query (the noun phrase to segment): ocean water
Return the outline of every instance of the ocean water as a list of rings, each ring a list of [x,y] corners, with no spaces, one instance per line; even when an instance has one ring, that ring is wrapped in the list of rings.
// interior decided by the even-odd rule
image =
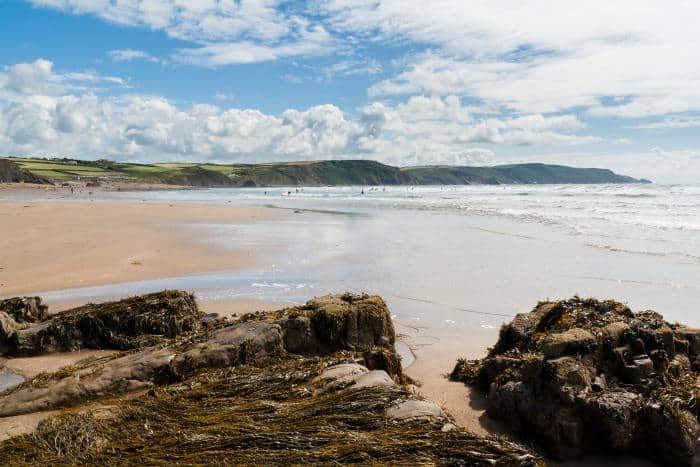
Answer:
[[[384,296],[402,329],[413,334],[413,347],[433,346],[451,357],[458,354],[473,356],[495,341],[499,325],[518,312],[530,310],[539,300],[580,296],[618,299],[634,309],[656,309],[669,319],[700,326],[700,187],[645,185],[532,185],[528,186],[274,188],[98,193],[92,197],[137,201],[270,206],[281,211],[278,219],[245,224],[188,224],[186,220],[172,228],[190,229],[194,240],[261,256],[261,264],[249,270],[211,273],[61,291],[37,291],[51,300],[102,299],[172,287],[193,290],[202,299],[254,298],[303,302],[314,295],[342,291],[379,293]]]
[[[175,200],[209,203],[229,202],[295,208],[362,213],[378,210],[399,210],[441,212],[456,214],[499,217],[517,221],[545,225],[588,241],[591,247],[623,252],[656,256],[674,256],[700,262],[700,186],[677,185],[673,186],[647,184],[643,185],[527,185],[481,186],[375,187],[330,187],[320,188],[230,189],[146,193],[146,199]],[[144,193],[119,193],[120,197],[144,198]]]

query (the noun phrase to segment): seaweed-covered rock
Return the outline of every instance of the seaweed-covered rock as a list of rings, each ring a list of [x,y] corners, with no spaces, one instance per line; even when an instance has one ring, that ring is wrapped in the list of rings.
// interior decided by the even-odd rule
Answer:
[[[667,323],[660,314],[652,311],[633,312],[623,304],[612,301],[583,300],[576,297],[564,301],[539,303],[532,312],[520,314],[501,329],[499,340],[485,359],[472,361],[460,360],[451,374],[452,379],[475,385],[488,394],[487,410],[490,415],[507,421],[517,430],[540,441],[553,457],[564,459],[575,458],[587,452],[599,451],[648,455],[671,465],[692,465],[700,459],[700,426],[697,419],[700,402],[700,375],[693,365],[700,349],[700,330],[681,325]]]
[[[42,298],[36,297],[16,297],[0,300],[0,312],[5,312],[18,323],[33,323],[42,321],[48,318],[48,307],[42,304]]]
[[[17,324],[14,319],[4,312],[0,312],[0,354],[1,354],[15,347],[17,339]]]
[[[192,294],[180,291],[164,291],[156,293],[128,298],[120,301],[86,305],[59,313],[46,320],[29,326],[18,331],[18,344],[10,353],[21,355],[35,355],[48,352],[77,350],[83,348],[127,350],[151,345],[165,338],[173,338],[199,329],[202,315]]]
[[[387,366],[399,381],[403,377],[399,359],[390,343],[396,340],[388,309],[380,296],[354,296],[346,294],[317,298],[304,305],[274,312],[246,314],[233,323],[222,323],[218,329],[205,329],[193,334],[184,342],[172,342],[146,348],[135,354],[123,355],[74,371],[38,385],[32,379],[0,399],[0,417],[75,404],[83,400],[186,379],[206,369],[233,367],[258,361],[263,358],[289,354],[324,355],[345,350],[358,352],[358,360],[364,360],[365,355],[372,364]],[[196,304],[190,295],[179,292],[163,292],[75,310],[100,310],[103,314],[90,314],[87,320],[101,318],[98,329],[102,334],[122,332],[122,336],[107,336],[131,342],[124,337],[125,330],[152,331],[159,326],[169,329],[176,329],[169,320],[199,316]],[[372,367],[372,375],[359,382],[352,379],[348,384],[372,385],[394,383],[386,370]],[[297,333],[299,321],[310,324],[304,334],[310,338],[302,343],[289,337],[289,332]],[[139,309],[139,319],[155,319],[151,327],[142,324],[120,327],[136,317],[130,312]],[[319,315],[332,324],[324,328],[313,324]],[[148,335],[137,334],[134,341],[143,342]],[[75,321],[77,313],[71,312],[66,315]],[[93,342],[79,335],[80,342]],[[61,322],[60,326],[67,327],[71,322]],[[44,336],[56,336],[46,330]],[[44,342],[39,336],[36,342]],[[194,322],[187,327],[196,327]]]
[[[39,375],[0,396],[0,417],[77,405],[99,398],[111,410],[108,418],[96,416],[89,405],[43,421],[34,433],[0,442],[0,458],[7,464],[172,464],[207,464],[212,462],[241,465],[303,464],[320,465],[343,463],[411,465],[539,466],[543,463],[526,448],[501,438],[482,438],[456,427],[436,403],[420,400],[409,388],[400,384],[403,377],[399,360],[390,343],[396,340],[387,307],[379,297],[326,296],[302,306],[274,312],[248,314],[233,322],[220,322],[180,339],[145,348],[86,361],[53,374]],[[319,315],[335,325],[323,329],[312,324]],[[392,368],[395,373],[369,368],[362,362]],[[304,345],[289,335],[303,329]],[[141,390],[144,394],[122,397],[123,392]],[[308,329],[295,325],[307,321]]]
[[[16,437],[0,443],[0,458],[6,465],[208,465],[213,463],[227,465],[448,465],[538,467],[544,464],[527,448],[502,438],[481,437],[455,426],[436,404],[420,400],[406,387],[395,385],[355,387],[336,391],[318,392],[312,390],[319,377],[353,360],[356,353],[345,351],[319,357],[283,355],[276,359],[223,369],[207,370],[184,381],[153,388],[138,397],[112,399],[105,402],[111,408],[109,417],[100,416],[92,410],[76,410],[43,421],[34,433]]]

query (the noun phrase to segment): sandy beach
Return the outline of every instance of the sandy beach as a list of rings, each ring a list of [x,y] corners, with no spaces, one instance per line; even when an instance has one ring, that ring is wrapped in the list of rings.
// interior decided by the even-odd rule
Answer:
[[[263,208],[181,205],[154,203],[89,201],[49,202],[2,200],[0,204],[0,218],[2,222],[2,234],[0,238],[0,296],[8,296],[31,292],[174,276],[205,271],[230,270],[252,265],[256,256],[254,252],[243,250],[225,250],[200,242],[178,224],[186,222],[192,224],[213,222],[233,224],[273,218],[278,213]]]

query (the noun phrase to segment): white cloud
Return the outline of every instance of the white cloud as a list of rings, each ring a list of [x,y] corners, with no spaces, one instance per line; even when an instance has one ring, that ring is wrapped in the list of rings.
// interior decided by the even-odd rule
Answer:
[[[280,8],[281,0],[209,0],[193,1],[171,0],[125,1],[93,0],[28,0],[35,6],[51,8],[77,15],[88,14],[121,25],[143,27],[163,31],[173,38],[190,42],[197,46],[178,49],[172,58],[177,61],[208,67],[273,60],[282,57],[323,54],[333,50],[331,37],[320,23],[311,21],[303,16],[303,11],[295,12],[288,8]],[[117,51],[116,57],[126,59],[149,59],[149,55],[137,55],[140,51]]]
[[[591,117],[639,118],[700,110],[700,62],[697,57],[700,29],[695,25],[700,14],[700,3],[686,0],[670,0],[661,5],[656,0],[594,0],[576,3],[559,1],[517,2],[510,0],[434,0],[428,5],[424,0],[317,0],[299,3],[276,0],[150,0],[146,1],[80,0],[29,0],[32,4],[74,14],[90,14],[121,25],[148,27],[194,44],[175,51],[173,60],[208,67],[335,53],[365,43],[410,45],[413,50],[430,50],[407,59],[408,63],[397,75],[371,86],[370,95],[375,97],[405,94],[460,95],[493,107],[523,113],[559,113],[582,109]],[[348,66],[357,59],[345,57],[327,69],[327,73],[375,72],[382,66]]]
[[[634,118],[700,109],[700,63],[697,59],[697,45],[700,41],[700,29],[695,26],[700,12],[700,3],[677,0],[667,2],[662,6],[651,0],[591,1],[578,3],[555,1],[528,2],[436,0],[427,8],[425,2],[417,0],[329,0],[317,3],[317,9],[327,15],[334,29],[379,42],[400,41],[423,44],[433,51],[415,57],[403,72],[372,87],[371,92],[374,96],[418,93],[463,95],[522,112],[562,112],[577,107],[589,108],[589,115]],[[614,98],[624,98],[617,104]]]
[[[163,97],[138,95],[104,96],[79,86],[70,86],[66,74],[56,74],[50,61],[38,60],[34,63],[13,65],[0,74],[0,145],[12,154],[59,154],[68,156],[97,157],[109,156],[116,159],[244,161],[318,159],[355,157],[376,159],[393,164],[462,163],[484,163],[493,159],[492,150],[474,145],[564,145],[597,142],[597,138],[575,134],[586,127],[575,115],[544,116],[535,114],[511,118],[482,117],[481,108],[462,104],[457,96],[436,97],[414,96],[399,104],[375,102],[361,109],[360,119],[351,119],[335,105],[317,105],[304,110],[289,109],[276,116],[249,109],[227,108],[201,104],[182,109]]]
[[[164,63],[162,60],[149,54],[145,51],[132,49],[119,49],[115,50],[112,50],[107,53],[111,60],[118,62],[125,62],[137,60],[142,60],[154,63]]]
[[[332,38],[322,26],[317,25],[301,29],[290,42],[270,45],[246,40],[235,42],[218,42],[206,43],[200,47],[179,49],[173,57],[175,60],[185,63],[207,67],[216,67],[225,65],[236,64],[254,63],[274,60],[284,57],[292,57],[324,54],[333,51]]]
[[[126,82],[118,77],[101,75],[93,71],[86,71],[63,73],[54,73],[52,62],[44,59],[38,59],[32,62],[22,63],[6,66],[0,74],[0,98],[11,101],[18,100],[25,100],[29,96],[48,95],[55,95],[72,91],[95,89],[98,85],[126,87]]]
[[[235,100],[235,95],[231,93],[221,92],[219,92],[215,94],[215,98],[221,101],[226,101],[231,102]]]
[[[640,129],[672,129],[695,128],[700,128],[700,118],[694,117],[690,117],[688,118],[669,118],[659,121],[637,125],[635,128]]]

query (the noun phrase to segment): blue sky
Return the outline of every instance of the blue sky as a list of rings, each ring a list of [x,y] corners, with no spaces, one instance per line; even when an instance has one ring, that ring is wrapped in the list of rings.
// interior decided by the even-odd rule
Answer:
[[[305,2],[266,0],[1,0],[0,11],[0,153],[10,155],[48,155],[140,161],[182,160],[228,162],[346,158],[374,159],[397,165],[447,164],[491,164],[531,161],[605,167],[666,182],[694,182],[700,175],[700,33],[694,21],[700,16],[700,5],[682,0],[600,2],[434,0],[317,0]]]

